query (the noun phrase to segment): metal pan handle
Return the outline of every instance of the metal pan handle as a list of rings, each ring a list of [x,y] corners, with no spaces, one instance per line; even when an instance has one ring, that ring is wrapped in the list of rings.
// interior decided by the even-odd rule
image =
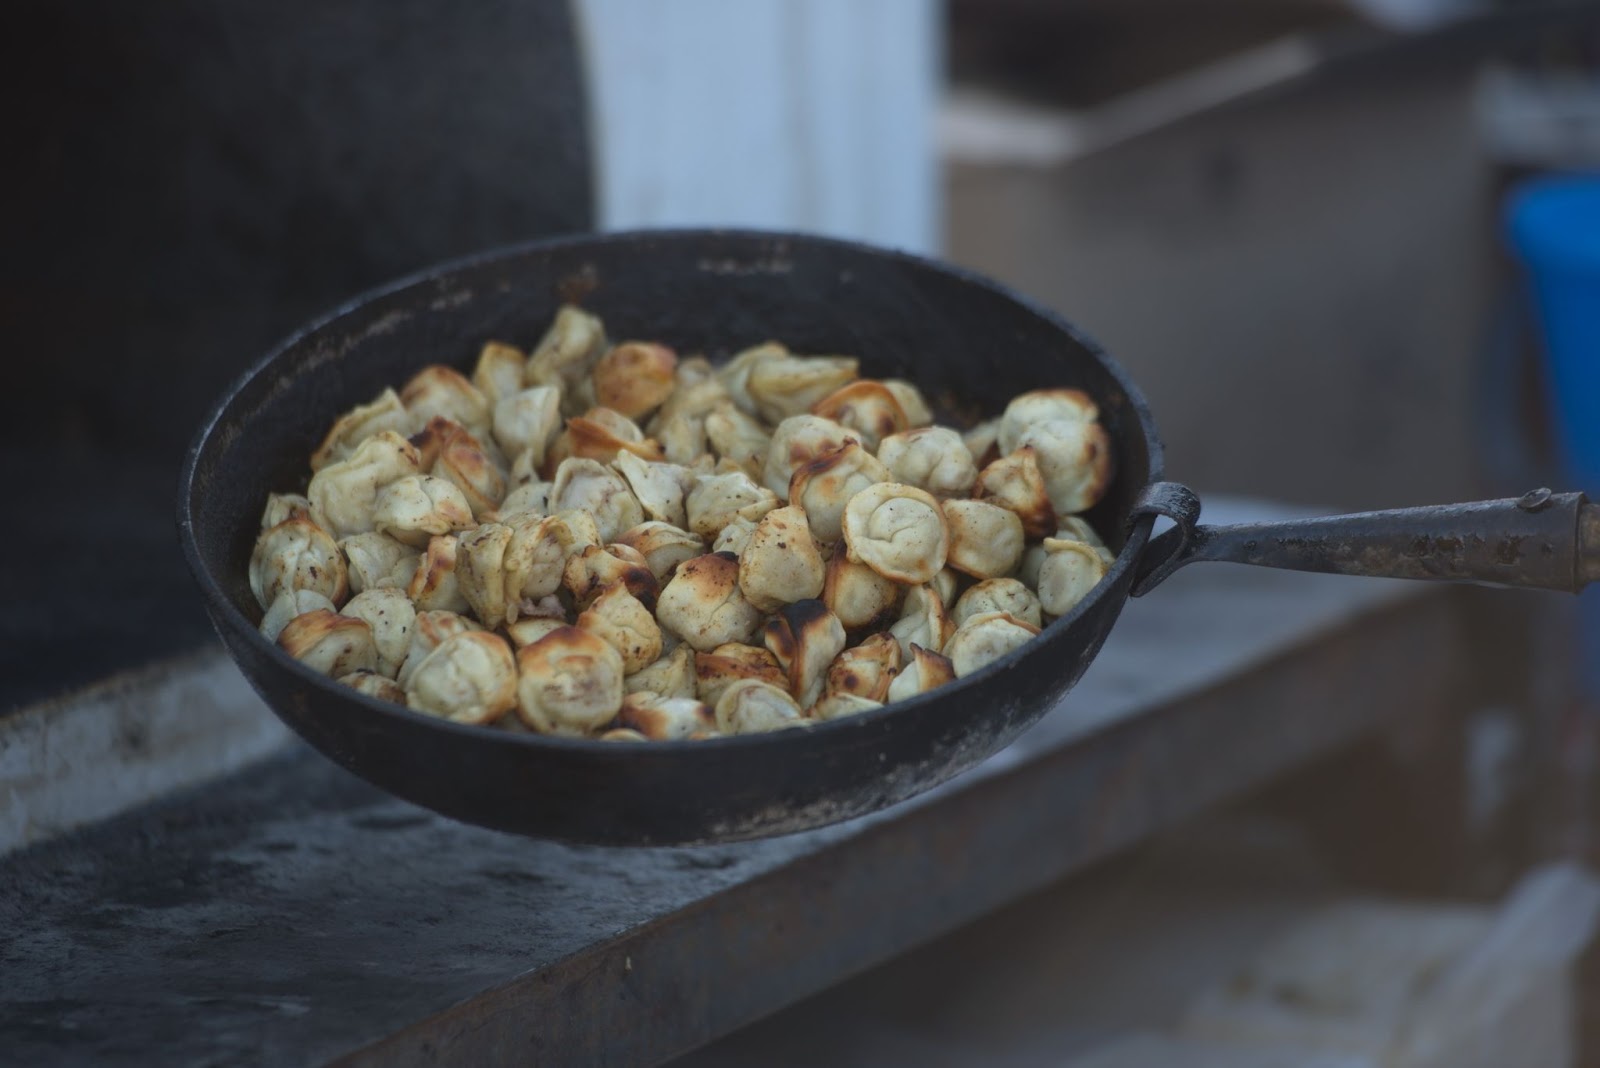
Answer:
[[[1174,526],[1148,543],[1131,593],[1141,597],[1181,567],[1196,561],[1222,561],[1301,571],[1380,577],[1470,582],[1575,592],[1600,577],[1600,509],[1580,493],[1556,494],[1541,488],[1520,498],[1340,515],[1288,521],[1222,526],[1199,525],[1200,501],[1192,491],[1179,484],[1161,482],[1146,487],[1132,510],[1132,519],[1155,514],[1173,519]]]

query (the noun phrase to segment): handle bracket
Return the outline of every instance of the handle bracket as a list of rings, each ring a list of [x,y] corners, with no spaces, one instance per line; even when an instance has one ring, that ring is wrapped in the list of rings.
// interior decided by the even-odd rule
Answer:
[[[1179,483],[1155,482],[1146,486],[1135,501],[1128,520],[1128,526],[1147,516],[1166,517],[1174,523],[1174,527],[1152,540],[1147,546],[1131,589],[1131,596],[1140,597],[1153,589],[1191,559],[1190,548],[1196,536],[1201,509],[1201,499],[1189,488]]]

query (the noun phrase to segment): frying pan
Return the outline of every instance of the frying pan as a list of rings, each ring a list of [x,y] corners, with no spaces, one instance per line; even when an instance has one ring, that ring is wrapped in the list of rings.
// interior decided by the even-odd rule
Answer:
[[[1146,402],[1121,367],[1070,323],[989,280],[921,258],[813,236],[725,231],[652,231],[557,240],[519,246],[436,268],[357,299],[270,353],[227,391],[196,435],[181,476],[178,515],[182,543],[216,629],[248,679],[278,716],[324,755],[391,793],[459,820],[526,835],[595,843],[649,845],[727,841],[792,832],[868,813],[931,788],[1000,749],[1052,707],[1092,661],[1129,596],[1145,593],[1178,567],[1197,560],[1227,560],[1304,570],[1490,582],[1576,591],[1600,569],[1600,520],[1581,495],[1537,491],[1522,499],[1247,527],[1199,527],[1199,501],[1186,488],[1162,481],[1162,452]],[[1018,393],[1041,387],[1081,387],[1098,401],[1118,469],[1107,496],[1086,516],[1118,554],[1107,576],[1088,597],[1021,649],[953,684],[883,709],[779,732],[690,742],[614,743],[516,733],[458,724],[368,698],[306,668],[261,636],[245,570],[267,493],[304,487],[308,455],[334,417],[432,362],[468,367],[485,339],[528,341],[540,335],[561,300],[575,300],[602,317],[611,336],[659,339],[679,350],[718,357],[774,337],[800,352],[856,354],[865,376],[906,378],[920,385],[944,419],[969,420],[997,413]],[[1173,519],[1172,529],[1151,540],[1157,515]]]

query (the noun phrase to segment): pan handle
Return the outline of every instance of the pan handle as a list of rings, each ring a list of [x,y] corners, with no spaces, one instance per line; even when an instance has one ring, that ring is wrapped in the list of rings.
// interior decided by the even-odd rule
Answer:
[[[1146,487],[1132,510],[1131,519],[1154,515],[1172,518],[1174,526],[1147,544],[1131,593],[1141,597],[1181,567],[1196,561],[1222,561],[1301,571],[1364,576],[1470,582],[1575,592],[1600,577],[1600,506],[1590,504],[1584,494],[1535,490],[1520,498],[1350,514],[1277,522],[1216,526],[1199,525],[1200,499],[1180,484],[1160,482]]]

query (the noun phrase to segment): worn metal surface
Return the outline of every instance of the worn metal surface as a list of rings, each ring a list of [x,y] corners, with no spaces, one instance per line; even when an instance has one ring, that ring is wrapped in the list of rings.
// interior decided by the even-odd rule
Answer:
[[[1435,700],[1449,678],[1454,646],[1447,600],[1423,587],[1216,567],[1178,576],[1156,599],[1138,602],[1073,698],[972,774],[870,818],[787,838],[694,849],[611,850],[521,839],[456,824],[376,792],[304,750],[176,800],[12,857],[0,870],[0,1062],[18,1063],[310,1064],[343,1057],[371,1064],[649,1064],[692,1047],[967,920],[1210,804]]]
[[[223,397],[198,434],[180,483],[179,529],[189,561],[223,641],[276,713],[320,751],[371,782],[441,813],[493,828],[586,842],[653,845],[731,840],[795,831],[871,812],[937,784],[995,752],[1044,714],[1079,678],[1120,613],[1151,519],[1123,526],[1137,489],[1161,475],[1161,450],[1141,395],[1112,359],[1067,322],[985,279],[920,258],[812,236],[721,231],[657,231],[566,239],[508,249],[439,268],[366,296],[262,360]],[[530,344],[542,334],[561,299],[580,299],[617,336],[657,337],[681,351],[720,356],[777,337],[798,351],[853,353],[869,376],[910,378],[943,408],[992,415],[1022,391],[1044,387],[1080,387],[1095,398],[1120,471],[1088,518],[1120,553],[1096,591],[1024,647],[950,685],[886,708],[770,734],[629,746],[459,724],[372,699],[312,671],[260,636],[245,569],[268,491],[296,488],[306,476],[305,460],[332,416],[434,361],[468,366],[488,337]]]
[[[1146,489],[1135,508],[1137,513],[1166,515],[1176,524],[1150,543],[1134,592],[1141,596],[1182,566],[1199,561],[1229,562],[1300,571],[1374,577],[1487,583],[1512,587],[1577,592],[1600,575],[1599,520],[1584,494],[1536,490],[1518,498],[1223,526],[1197,525],[1198,499],[1183,486],[1160,482]]]

